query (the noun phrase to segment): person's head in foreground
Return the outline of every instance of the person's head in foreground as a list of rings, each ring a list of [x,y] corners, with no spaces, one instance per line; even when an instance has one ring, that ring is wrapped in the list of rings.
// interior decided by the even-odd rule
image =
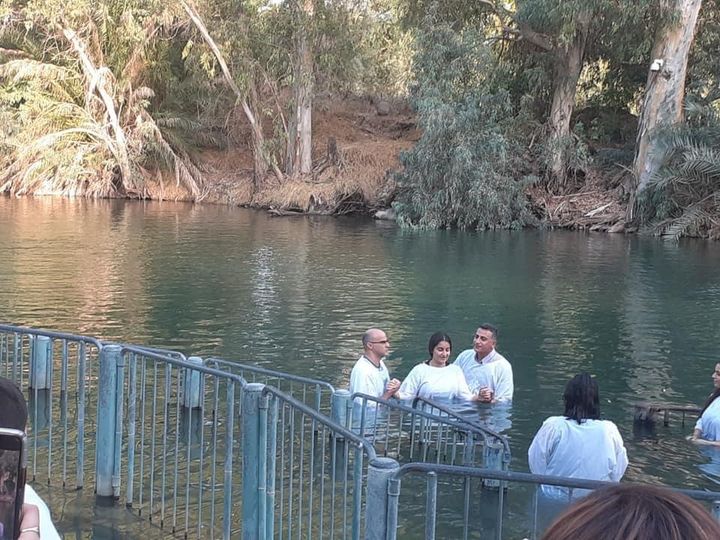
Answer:
[[[685,495],[657,486],[630,484],[619,484],[596,490],[569,507],[553,522],[543,535],[542,540],[720,540],[720,525],[702,505]]]
[[[0,427],[16,429],[23,431],[25,430],[28,417],[28,410],[26,401],[24,396],[20,390],[14,382],[6,378],[0,377]]]

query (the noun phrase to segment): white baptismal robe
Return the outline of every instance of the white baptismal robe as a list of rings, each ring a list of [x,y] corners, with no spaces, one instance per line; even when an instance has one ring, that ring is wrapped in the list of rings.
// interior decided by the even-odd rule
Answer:
[[[457,366],[452,364],[441,367],[436,367],[425,363],[421,363],[415,366],[404,380],[397,395],[401,399],[410,399],[418,396],[433,399],[450,399],[457,397],[470,400],[473,395],[468,387],[462,370]]]
[[[695,428],[700,430],[702,439],[710,441],[720,441],[720,398],[716,398],[703,413],[696,423]]]
[[[561,416],[547,418],[535,436],[528,450],[528,459],[531,473],[603,481],[620,481],[628,465],[627,453],[621,436],[615,424],[607,420],[586,419],[581,423]],[[543,484],[542,490],[545,494],[554,497],[567,497],[567,489]],[[575,489],[573,495],[582,496],[588,491]]]

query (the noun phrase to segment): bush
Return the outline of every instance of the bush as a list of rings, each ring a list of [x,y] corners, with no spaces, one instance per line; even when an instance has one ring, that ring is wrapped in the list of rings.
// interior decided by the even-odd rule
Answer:
[[[419,43],[430,45],[421,48],[415,60],[417,79],[413,97],[423,135],[414,148],[400,156],[404,169],[396,177],[400,189],[394,205],[399,223],[404,226],[426,228],[517,228],[537,223],[529,209],[524,190],[526,183],[515,178],[524,167],[519,146],[507,133],[519,132],[510,97],[506,91],[495,88],[493,71],[498,71],[491,53],[482,42],[482,36],[468,29],[458,34],[446,26],[440,26],[420,36]]]
[[[655,234],[678,238],[682,236],[708,236],[717,237],[720,233],[717,223],[720,216],[720,124],[720,118],[712,107],[694,107],[690,105],[687,110],[687,123],[656,133],[662,144],[662,165],[645,188],[638,194],[637,207],[638,219],[645,230]]]

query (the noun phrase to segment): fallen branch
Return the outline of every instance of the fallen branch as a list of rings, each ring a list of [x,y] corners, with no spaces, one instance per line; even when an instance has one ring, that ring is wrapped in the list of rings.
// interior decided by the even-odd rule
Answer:
[[[605,204],[583,215],[586,217],[592,217],[601,212],[607,208],[612,205],[612,201],[610,202]]]

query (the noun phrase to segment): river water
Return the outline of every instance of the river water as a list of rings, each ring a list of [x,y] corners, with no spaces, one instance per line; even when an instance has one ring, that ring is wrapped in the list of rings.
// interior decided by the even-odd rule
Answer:
[[[304,217],[273,218],[262,212],[218,206],[144,202],[0,198],[0,321],[172,348],[203,356],[214,355],[323,379],[343,388],[359,352],[361,332],[373,325],[387,331],[393,350],[387,362],[393,375],[401,378],[425,356],[428,336],[443,329],[454,338],[453,356],[469,346],[478,322],[493,322],[501,329],[498,348],[513,364],[516,388],[509,433],[513,454],[512,469],[527,471],[526,447],[545,417],[562,413],[561,395],[565,382],[580,369],[592,372],[600,381],[603,416],[616,422],[625,440],[631,462],[625,479],[718,490],[710,462],[720,457],[702,453],[683,438],[693,427],[672,416],[671,425],[640,434],[633,429],[633,403],[648,400],[699,405],[710,392],[720,330],[720,244],[693,240],[674,242],[653,238],[560,231],[487,232],[403,231],[390,223],[354,218]]]

